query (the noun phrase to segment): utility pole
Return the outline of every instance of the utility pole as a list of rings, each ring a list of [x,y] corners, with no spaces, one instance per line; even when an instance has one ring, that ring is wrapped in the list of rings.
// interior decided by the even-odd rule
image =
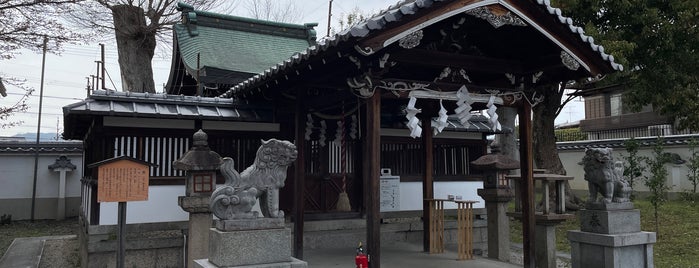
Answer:
[[[90,78],[89,76],[84,78],[86,78],[86,95],[87,93],[86,97],[89,97],[91,89],[90,84]]]
[[[39,108],[37,129],[36,138],[36,142],[34,150],[35,154],[34,165],[33,188],[32,196],[31,209],[31,215],[30,220],[33,222],[35,218],[35,209],[36,197],[37,179],[38,165],[41,125],[43,94],[44,89],[45,67],[46,57],[48,38],[44,35],[43,48],[42,66],[41,73],[40,90],[39,101]]]
[[[102,79],[101,88],[102,90],[106,90],[105,83],[105,45],[100,43],[101,51],[101,74]]]
[[[327,25],[327,32],[326,37],[329,37],[331,28],[331,24],[332,10],[332,6],[333,0],[329,0],[328,18]]]

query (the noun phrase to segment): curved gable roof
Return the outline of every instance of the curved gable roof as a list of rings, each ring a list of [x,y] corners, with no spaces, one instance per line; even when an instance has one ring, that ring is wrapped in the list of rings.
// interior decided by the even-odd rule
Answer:
[[[274,22],[240,17],[195,10],[191,6],[181,3],[177,7],[182,13],[182,21],[173,26],[174,43],[173,60],[173,65],[171,69],[169,85],[185,72],[196,79],[197,68],[202,82],[206,83],[229,84],[235,84],[254,75],[304,49],[315,43],[316,35],[314,28],[318,24],[310,23],[302,25]]]
[[[572,57],[592,75],[614,71],[623,70],[623,66],[615,62],[613,56],[605,53],[603,47],[594,43],[594,39],[586,35],[581,27],[574,26],[571,18],[563,16],[560,9],[552,7],[549,0],[516,1],[500,0],[407,0],[398,3],[372,17],[345,30],[335,35],[321,40],[316,44],[299,53],[294,55],[233,87],[220,97],[230,97],[237,93],[244,92],[277,75],[314,57],[332,48],[348,44],[353,45],[360,54],[370,55],[392,44],[411,33],[458,14],[481,7],[492,5],[500,5],[535,28]],[[379,35],[384,35],[383,42],[363,46],[362,42]],[[413,24],[408,30],[393,32],[393,27],[396,23]],[[584,53],[594,55],[598,58],[591,62],[583,61],[578,55]],[[442,7],[439,13],[424,15],[438,4]],[[554,33],[563,36],[563,40],[554,36]],[[593,70],[589,65],[596,65]],[[450,8],[442,8],[447,4]],[[415,15],[420,12],[420,16]]]

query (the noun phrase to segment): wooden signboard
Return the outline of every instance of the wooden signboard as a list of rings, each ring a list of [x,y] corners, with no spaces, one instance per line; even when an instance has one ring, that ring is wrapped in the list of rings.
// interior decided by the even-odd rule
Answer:
[[[98,166],[98,202],[117,202],[144,201],[148,200],[149,174],[149,165],[127,159],[121,159],[102,164]]]

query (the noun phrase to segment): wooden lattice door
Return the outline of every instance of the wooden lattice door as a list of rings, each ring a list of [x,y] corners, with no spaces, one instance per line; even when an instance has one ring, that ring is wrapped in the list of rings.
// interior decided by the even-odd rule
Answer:
[[[352,206],[352,211],[359,211],[361,204],[361,185],[358,181],[356,174],[356,161],[355,157],[356,147],[356,142],[347,142],[344,152],[340,145],[335,143],[329,142],[323,145],[318,141],[308,141],[306,146],[307,150],[305,189],[305,213],[326,213],[335,212],[339,195],[343,190],[347,192]],[[343,179],[343,159],[345,163],[344,168],[344,182]]]

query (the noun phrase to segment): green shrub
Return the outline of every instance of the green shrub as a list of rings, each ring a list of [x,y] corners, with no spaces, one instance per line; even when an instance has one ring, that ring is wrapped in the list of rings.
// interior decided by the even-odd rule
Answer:
[[[555,135],[558,142],[572,141],[587,140],[587,134],[582,132],[579,128],[568,128],[564,129],[556,129],[555,131]]]

